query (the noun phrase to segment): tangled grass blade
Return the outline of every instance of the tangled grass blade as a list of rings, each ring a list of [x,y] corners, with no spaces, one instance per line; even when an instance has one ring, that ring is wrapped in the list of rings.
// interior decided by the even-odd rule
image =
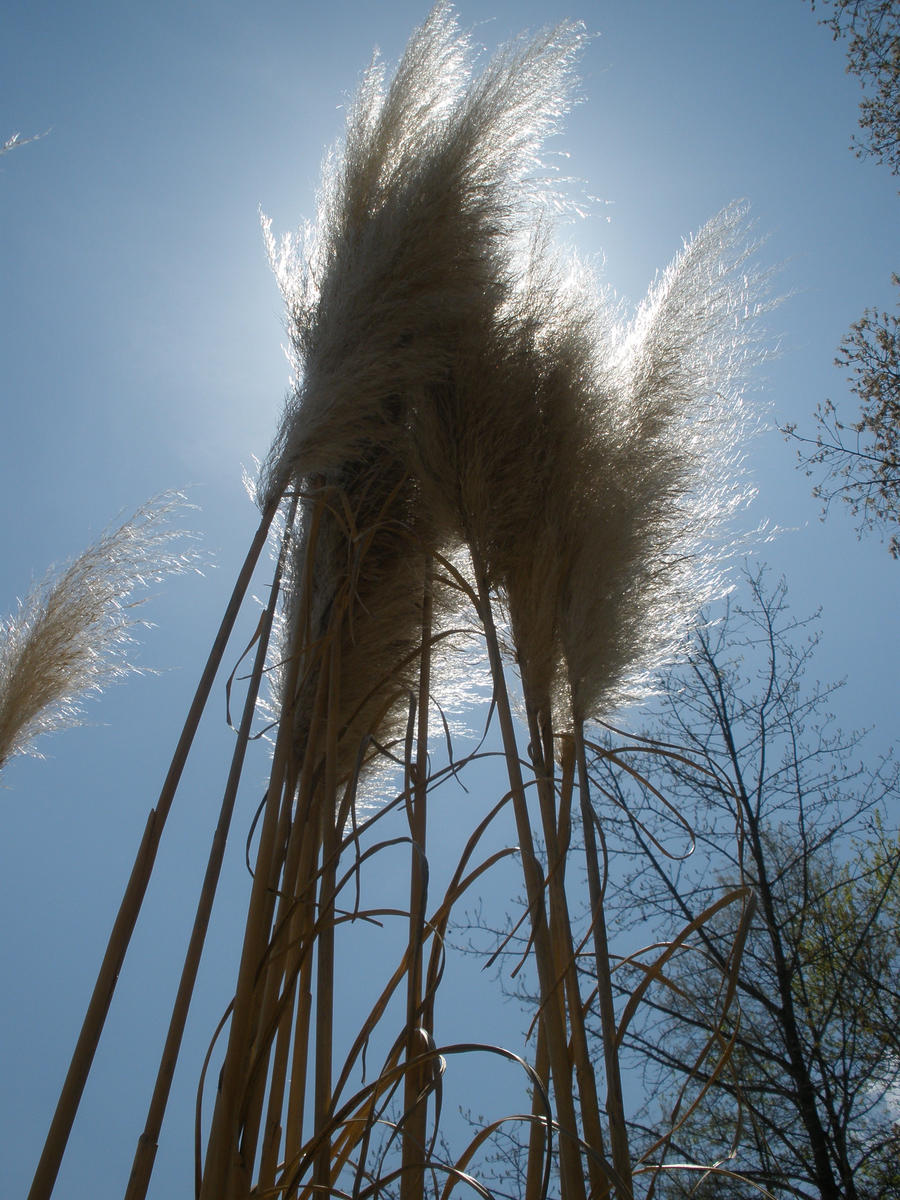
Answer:
[[[133,596],[136,590],[171,573],[196,566],[196,554],[173,550],[173,541],[183,535],[166,524],[170,516],[184,506],[184,497],[171,493],[146,503],[127,521],[103,534],[98,541],[56,574],[50,573],[19,603],[17,612],[0,622],[0,765],[16,754],[33,753],[33,741],[42,734],[80,722],[84,696],[139,670],[128,658],[135,628],[143,623],[135,611],[144,601]]]

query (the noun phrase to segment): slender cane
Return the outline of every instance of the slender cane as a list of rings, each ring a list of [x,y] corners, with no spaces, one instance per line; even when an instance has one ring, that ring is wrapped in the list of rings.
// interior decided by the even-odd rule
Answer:
[[[273,502],[265,511],[237,580],[198,686],[155,808],[150,810],[143,837],[112,930],[79,1036],[28,1196],[28,1200],[47,1200],[51,1195],[111,1002],[117,981],[143,901],[165,824],[198,726],[235,621],[277,508]]]

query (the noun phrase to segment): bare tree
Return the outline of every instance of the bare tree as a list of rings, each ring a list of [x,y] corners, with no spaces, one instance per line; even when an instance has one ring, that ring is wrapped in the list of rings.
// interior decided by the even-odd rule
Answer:
[[[722,623],[698,630],[688,666],[669,675],[653,739],[683,749],[664,754],[642,742],[639,773],[620,770],[621,751],[596,758],[595,780],[620,815],[606,822],[611,862],[631,862],[623,880],[610,879],[622,919],[658,940],[676,923],[697,925],[650,986],[641,1016],[624,1030],[623,1041],[642,1067],[648,1106],[637,1127],[659,1126],[656,1105],[666,1108],[677,1132],[665,1150],[665,1162],[719,1163],[781,1197],[862,1198],[896,1196],[900,1129],[890,1109],[900,1078],[897,1029],[900,1018],[900,846],[879,815],[898,794],[898,768],[889,757],[870,768],[857,763],[860,734],[842,735],[827,711],[834,688],[804,682],[818,640],[812,622],[791,617],[783,581],[771,587],[761,572],[747,577],[748,604],[732,605]],[[699,918],[736,883],[752,887],[757,903],[745,942],[737,984],[737,1005],[722,1004],[722,987],[737,930],[727,907],[712,921]],[[662,1171],[656,1188],[665,1195],[698,1194],[748,1196],[747,1184],[717,1173]],[[616,971],[624,992],[647,970],[633,957]]]
[[[848,503],[859,533],[889,529],[900,521],[900,329],[897,316],[868,307],[843,340],[834,364],[849,371],[850,390],[861,403],[856,421],[843,421],[831,399],[817,406],[814,416],[816,431],[812,436],[797,433],[797,424],[784,425],[782,432],[800,442],[799,461],[809,476],[819,476],[813,494],[823,502],[823,517],[836,496]],[[859,119],[861,135],[852,141],[858,157],[872,157],[896,175],[900,173],[900,4],[895,0],[825,0],[818,7],[830,14],[819,19],[836,40],[847,39],[847,72],[857,77],[863,89]],[[894,532],[887,543],[892,557],[900,558],[900,540]]]
[[[812,449],[800,451],[800,458],[808,476],[820,476],[812,494],[823,501],[823,516],[833,499],[840,498],[849,505],[860,534],[873,530],[888,530],[900,523],[900,317],[868,308],[843,341],[835,364],[849,370],[850,390],[861,402],[857,420],[849,424],[842,421],[831,399],[818,406],[815,413],[817,432],[813,438],[799,435],[795,424],[785,426],[785,432]],[[900,558],[900,534],[891,533],[888,549],[893,557]],[[893,275],[893,283],[900,287],[900,277]]]
[[[820,0],[819,10],[831,12],[819,21],[831,31],[835,40],[847,39],[847,72],[858,77],[864,92],[860,105],[859,122],[862,137],[854,138],[853,146],[859,157],[873,157],[878,162],[888,166],[893,174],[900,174],[900,7],[895,0]],[[813,10],[817,8],[816,0],[812,0]]]

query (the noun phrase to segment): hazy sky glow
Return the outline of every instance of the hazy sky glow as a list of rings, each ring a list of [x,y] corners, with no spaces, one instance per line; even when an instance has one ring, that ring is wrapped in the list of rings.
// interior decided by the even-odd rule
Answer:
[[[0,611],[7,612],[49,564],[76,554],[119,513],[168,488],[186,488],[197,509],[184,518],[215,566],[155,588],[139,662],[162,673],[134,679],[90,705],[91,726],[40,744],[47,760],[16,759],[3,774],[0,868],[4,1154],[0,1158],[0,1195],[21,1196],[30,1181],[121,891],[256,516],[241,483],[241,468],[266,452],[288,380],[280,298],[265,259],[257,212],[265,210],[279,234],[312,215],[321,155],[342,129],[342,106],[377,44],[390,64],[427,8],[419,2],[160,0],[152,5],[11,0],[0,40],[0,142],[15,132],[48,136],[0,158],[0,261],[2,265],[0,481],[6,504],[0,584]],[[634,303],[691,232],[732,199],[747,199],[785,302],[767,319],[774,348],[754,394],[770,421],[807,423],[817,401],[846,394],[832,360],[842,335],[867,305],[893,305],[890,273],[899,267],[896,180],[848,152],[860,89],[844,72],[844,54],[800,0],[583,2],[482,0],[458,6],[461,21],[489,50],[519,31],[574,16],[593,32],[581,68],[582,98],[553,147],[591,209],[561,231],[627,301]],[[219,686],[169,828],[56,1192],[64,1200],[121,1196],[148,1099],[218,807],[231,742]],[[874,726],[873,745],[884,747],[894,735],[898,695],[896,612],[900,568],[875,538],[859,544],[841,511],[824,526],[791,449],[773,428],[748,446],[748,467],[759,493],[744,527],[768,521],[783,531],[758,553],[788,577],[793,609],[801,616],[822,606],[825,640],[816,665],[823,678],[848,677],[836,716],[847,727]],[[248,890],[242,848],[267,763],[263,752],[248,772],[213,928],[151,1192],[156,1197],[190,1195],[194,1090],[206,1043],[230,994]],[[491,1029],[471,1028],[468,1037],[496,1037],[523,1024],[514,1008],[504,1008]],[[466,1037],[466,1005],[448,1017],[453,1036]],[[253,628],[249,609],[228,669]],[[451,813],[436,838],[455,837]],[[265,594],[267,565],[255,585]]]

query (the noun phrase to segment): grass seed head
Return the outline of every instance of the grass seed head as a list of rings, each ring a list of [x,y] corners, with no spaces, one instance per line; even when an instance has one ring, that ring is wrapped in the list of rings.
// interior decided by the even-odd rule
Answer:
[[[535,177],[539,146],[569,102],[572,62],[583,37],[579,27],[566,24],[532,39],[521,39],[496,55],[477,77],[467,39],[460,34],[449,5],[439,3],[412,37],[388,88],[378,66],[369,69],[349,113],[344,140],[326,159],[317,220],[301,237],[276,244],[267,225],[268,248],[286,299],[295,383],[262,475],[260,500],[267,503],[294,479],[336,467],[386,442],[395,447],[407,424],[451,378],[462,342],[488,333],[509,286],[510,260],[517,239],[534,214],[521,200],[547,190]]]
[[[184,570],[196,564],[195,554],[173,551],[172,541],[181,535],[165,522],[183,503],[183,497],[169,493],[142,506],[130,519],[103,534],[99,540],[61,570],[49,574],[19,603],[17,612],[0,622],[0,765],[15,754],[30,753],[38,735],[81,722],[82,698],[139,669],[129,660],[136,627],[143,623],[136,613],[142,601],[134,598],[135,590],[170,573]]]
[[[634,317],[615,337],[605,397],[598,405],[580,465],[579,532],[573,543],[570,581],[561,614],[561,627],[576,720],[638,698],[652,671],[675,655],[700,607],[723,589],[722,563],[729,547],[725,532],[730,516],[749,498],[750,490],[740,479],[740,450],[749,422],[741,393],[748,369],[760,358],[758,318],[765,307],[766,280],[748,262],[752,250],[744,207],[733,204],[704,226],[653,286]]]

